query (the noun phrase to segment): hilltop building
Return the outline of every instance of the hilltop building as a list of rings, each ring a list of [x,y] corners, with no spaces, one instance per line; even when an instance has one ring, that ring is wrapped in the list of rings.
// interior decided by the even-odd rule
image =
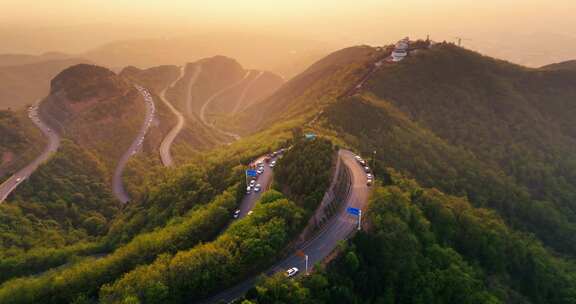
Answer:
[[[394,49],[391,55],[393,63],[394,62],[398,62],[404,59],[408,54],[408,50],[410,45],[410,41],[408,37],[405,37],[405,38],[397,42]]]

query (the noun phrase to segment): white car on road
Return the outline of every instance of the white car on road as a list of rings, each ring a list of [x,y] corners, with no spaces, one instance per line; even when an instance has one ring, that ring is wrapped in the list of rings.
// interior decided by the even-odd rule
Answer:
[[[255,193],[256,192],[260,192],[261,189],[261,185],[260,184],[256,184],[254,188]]]
[[[289,269],[286,272],[286,276],[290,278],[291,277],[295,276],[299,271],[299,269],[295,267],[293,267]]]

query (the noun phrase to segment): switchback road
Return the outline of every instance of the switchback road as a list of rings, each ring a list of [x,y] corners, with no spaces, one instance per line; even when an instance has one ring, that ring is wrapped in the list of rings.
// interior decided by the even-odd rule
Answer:
[[[141,150],[144,140],[155,114],[155,106],[151,95],[146,89],[140,86],[135,86],[143,96],[146,104],[146,114],[145,121],[138,134],[129,148],[122,156],[117,165],[112,180],[113,193],[117,199],[123,203],[129,202],[130,198],[125,189],[123,184],[122,175],[127,163],[131,156]]]
[[[21,169],[0,185],[0,204],[16,189],[19,184],[23,182],[43,163],[48,160],[51,155],[56,152],[60,144],[60,138],[58,134],[44,123],[41,120],[38,114],[38,102],[29,109],[29,116],[37,127],[41,130],[48,139],[48,143],[43,152],[38,157],[25,167]]]
[[[347,214],[345,209],[349,207],[358,208],[362,210],[366,209],[370,192],[369,188],[366,184],[366,175],[363,168],[357,163],[352,152],[345,150],[340,150],[339,153],[343,165],[347,167],[350,171],[351,184],[349,193],[343,207],[338,214],[333,217],[315,237],[301,245],[292,254],[269,269],[263,274],[270,275],[279,272],[284,272],[287,268],[296,267],[304,273],[305,265],[305,260],[296,253],[301,252],[309,256],[309,265],[313,265],[327,257],[337,246],[339,241],[347,239],[352,236],[357,229],[357,219]],[[257,283],[258,276],[254,276],[246,279],[235,286],[218,294],[202,303],[228,303],[240,297],[244,294]]]
[[[227,87],[224,88],[214,94],[209,98],[206,101],[202,106],[200,110],[200,118],[203,123],[211,128],[224,135],[231,137],[235,140],[241,139],[239,135],[217,128],[214,123],[208,121],[206,117],[206,111],[209,105],[226,91],[235,87],[242,83],[249,76],[250,72],[246,72],[243,78]]]
[[[163,101],[177,118],[177,124],[169,132],[162,141],[159,149],[161,158],[163,165],[168,167],[173,166],[173,160],[172,156],[170,152],[171,147],[175,139],[182,129],[185,122],[184,115],[180,112],[167,100],[165,95],[167,90],[172,87],[184,77],[184,67],[181,67],[181,73],[179,77],[172,83],[168,86],[160,93],[160,97]],[[190,112],[191,96],[191,89],[193,85],[196,81],[201,71],[201,64],[196,64],[194,72],[189,82],[187,89],[187,95],[186,104]]]

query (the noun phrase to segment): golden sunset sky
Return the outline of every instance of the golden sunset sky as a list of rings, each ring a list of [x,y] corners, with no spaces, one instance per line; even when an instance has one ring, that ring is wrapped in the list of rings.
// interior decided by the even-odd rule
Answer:
[[[0,0],[1,15],[0,22],[0,36],[9,34],[11,29],[26,29],[38,34],[58,38],[62,43],[63,51],[88,49],[109,40],[169,36],[188,33],[206,33],[220,31],[232,31],[293,36],[301,38],[326,41],[341,46],[365,43],[372,44],[395,39],[406,35],[422,37],[429,33],[436,40],[454,40],[455,35],[470,38],[465,43],[473,48],[490,52],[498,52],[500,48],[507,48],[506,43],[517,45],[547,44],[567,40],[567,49],[550,55],[557,59],[569,57],[576,48],[576,28],[576,0],[360,0],[293,0],[289,1],[259,0],[68,0]],[[19,41],[17,37],[11,37],[19,43],[14,52],[34,43]],[[93,38],[83,37],[81,45],[71,37],[84,34]]]

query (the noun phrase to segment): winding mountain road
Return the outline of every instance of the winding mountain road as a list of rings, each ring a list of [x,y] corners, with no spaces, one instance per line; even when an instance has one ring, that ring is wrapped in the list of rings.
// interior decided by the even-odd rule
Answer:
[[[347,214],[345,210],[349,207],[358,208],[362,210],[366,209],[370,193],[370,189],[366,184],[366,175],[363,168],[357,163],[352,152],[345,150],[340,150],[339,155],[343,165],[349,169],[351,178],[351,184],[344,208],[340,208],[340,212],[330,220],[318,234],[310,240],[301,245],[290,255],[264,272],[267,276],[278,272],[282,272],[291,267],[296,267],[304,272],[305,266],[305,262],[303,258],[297,254],[300,251],[309,256],[309,266],[322,261],[337,247],[339,241],[347,239],[353,235],[357,229],[357,219]],[[259,276],[253,276],[203,302],[203,304],[220,303],[229,303],[240,297],[256,284]]]
[[[200,118],[203,123],[211,128],[216,131],[222,134],[233,138],[234,141],[240,139],[240,135],[217,128],[214,123],[210,122],[206,119],[206,111],[209,105],[226,91],[235,87],[242,83],[249,76],[250,72],[246,72],[243,78],[227,87],[226,87],[215,93],[210,97],[206,101],[202,106],[200,110]]]
[[[196,63],[195,65],[195,69],[193,74],[188,85],[186,102],[185,103],[187,108],[187,112],[189,116],[189,117],[193,117],[194,115],[192,107],[192,89],[194,85],[197,81],[199,77],[202,72],[202,64],[200,63]]]
[[[249,91],[256,82],[264,73],[264,71],[259,71],[257,75],[246,85],[239,98],[232,112],[234,114],[238,112],[242,108],[241,106],[245,99],[248,91]]]
[[[43,163],[48,160],[51,155],[56,152],[60,144],[60,136],[43,122],[41,120],[38,114],[38,106],[39,102],[38,102],[29,109],[29,117],[34,123],[44,134],[48,139],[48,143],[43,152],[27,166],[21,169],[0,185],[0,204],[23,182]]]
[[[162,162],[164,166],[169,167],[173,166],[173,159],[170,150],[175,139],[182,129],[184,125],[185,121],[184,115],[179,111],[167,100],[165,95],[168,89],[171,88],[185,76],[184,67],[181,67],[180,72],[180,76],[160,93],[160,97],[164,103],[172,112],[177,118],[177,125],[172,128],[162,141],[159,149]],[[194,73],[190,80],[187,90],[187,98],[186,102],[189,112],[190,110],[191,88],[198,78],[201,71],[201,64],[196,65]]]
[[[124,170],[131,156],[141,150],[144,139],[149,129],[155,114],[155,106],[152,97],[148,91],[143,87],[136,85],[136,87],[143,96],[146,104],[146,114],[145,121],[138,134],[129,148],[121,157],[116,167],[112,180],[113,193],[118,200],[123,203],[129,202],[130,198],[124,187],[122,176]]]

